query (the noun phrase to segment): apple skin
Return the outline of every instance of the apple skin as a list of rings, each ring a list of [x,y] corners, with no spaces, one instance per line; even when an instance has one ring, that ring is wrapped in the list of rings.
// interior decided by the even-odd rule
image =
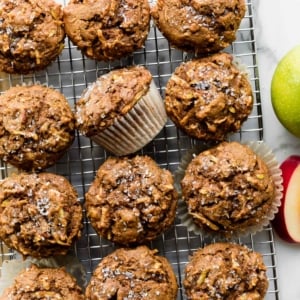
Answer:
[[[282,172],[283,182],[283,193],[281,201],[281,205],[278,212],[275,216],[274,220],[272,221],[273,227],[281,239],[287,242],[292,243],[300,243],[300,235],[296,237],[292,235],[289,231],[289,227],[287,223],[288,222],[286,214],[287,214],[286,210],[288,209],[286,204],[287,202],[287,194],[289,186],[291,182],[290,181],[292,177],[295,172],[300,173],[300,155],[293,155],[285,159],[280,166]],[[298,205],[300,209],[300,187],[298,189],[299,194],[294,197],[294,200],[299,203]],[[298,213],[294,213],[294,218],[298,217],[295,221],[300,226],[300,210]],[[300,179],[298,185],[300,186]]]

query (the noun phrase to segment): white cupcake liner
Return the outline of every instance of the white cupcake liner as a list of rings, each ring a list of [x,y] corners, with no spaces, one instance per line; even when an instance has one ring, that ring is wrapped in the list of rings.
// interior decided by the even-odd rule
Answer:
[[[118,156],[134,153],[142,148],[152,140],[161,130],[167,122],[167,116],[165,110],[163,101],[153,81],[152,80],[148,93],[141,98],[128,113],[115,121],[111,126],[91,137],[92,140],[107,150]]]
[[[240,143],[250,147],[254,153],[262,159],[266,164],[269,170],[275,184],[275,195],[272,207],[262,220],[257,224],[244,229],[237,230],[236,232],[228,232],[228,236],[219,232],[207,231],[195,224],[191,215],[189,214],[187,206],[185,202],[182,198],[180,181],[184,178],[186,168],[193,158],[203,151],[208,149],[208,145],[205,145],[191,149],[183,158],[179,167],[175,174],[175,183],[179,193],[178,210],[178,217],[183,225],[187,227],[188,231],[193,232],[196,234],[200,234],[206,237],[221,239],[221,240],[226,239],[226,240],[241,237],[248,234],[254,234],[264,229],[265,226],[269,225],[270,221],[273,220],[281,204],[283,185],[282,173],[278,163],[272,151],[265,143],[256,141]]]
[[[3,261],[1,270],[0,285],[0,296],[3,294],[4,290],[13,284],[16,276],[22,271],[28,268],[33,264],[39,267],[43,268],[56,268],[65,267],[66,271],[73,276],[76,280],[78,284],[83,290],[87,284],[86,277],[86,272],[83,266],[75,256],[67,255],[65,256],[60,256],[48,258],[41,259],[40,260],[28,257],[25,261],[20,255],[15,259]]]

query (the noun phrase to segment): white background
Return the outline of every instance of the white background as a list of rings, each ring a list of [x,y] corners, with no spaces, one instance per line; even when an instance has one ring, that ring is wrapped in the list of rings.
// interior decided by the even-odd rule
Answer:
[[[287,132],[281,125],[276,118],[272,108],[270,96],[270,85],[273,73],[279,60],[292,48],[296,45],[300,43],[300,0],[253,0],[255,20],[259,72],[262,102],[264,126],[264,140],[273,150],[279,162],[281,162],[292,154],[296,154],[300,155],[300,139],[294,137]],[[275,244],[277,256],[277,268],[279,280],[280,299],[285,300],[300,300],[300,244],[289,244],[281,240],[275,235],[276,242]]]

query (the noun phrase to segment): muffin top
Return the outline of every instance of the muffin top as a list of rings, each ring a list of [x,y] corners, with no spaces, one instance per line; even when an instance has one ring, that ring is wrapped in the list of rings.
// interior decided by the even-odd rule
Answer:
[[[39,85],[33,85],[31,86],[20,86],[12,87],[0,96],[0,157],[5,161],[25,170],[41,170],[54,164],[64,153],[71,145],[74,139],[75,123],[75,119],[70,107],[65,97],[59,92],[51,88]]]
[[[18,251],[24,256],[32,256],[38,258],[61,254],[66,254],[75,239],[80,238],[82,223],[82,208],[80,203],[77,198],[77,194],[75,190],[67,180],[62,176],[50,173],[29,174],[25,173],[20,173],[22,174],[9,176],[0,183],[0,239],[9,247]]]
[[[155,22],[159,29],[165,36],[171,44],[180,49],[187,51],[194,51],[198,54],[206,54],[219,51],[230,45],[236,38],[236,33],[244,16],[246,11],[245,0],[199,0],[195,1],[185,0],[157,0],[156,4],[153,8],[151,12]]]
[[[242,124],[247,118],[251,112],[253,107],[253,98],[251,85],[245,73],[239,70],[233,62],[233,56],[227,53],[219,53],[204,58],[191,60],[183,63],[177,67],[168,82],[166,88],[165,105],[167,113],[174,123],[192,137],[205,140],[223,140],[228,133],[238,131]]]
[[[19,300],[48,299],[82,300],[85,300],[82,290],[77,284],[74,278],[62,268],[39,268],[33,265],[31,267],[23,271],[16,277],[13,285],[5,290],[2,296],[0,296],[0,300]]]
[[[150,250],[146,245],[131,249],[125,248],[120,248],[102,259],[98,266],[95,270],[89,283],[86,290],[86,299],[144,299],[167,300],[175,300],[177,295],[177,284],[175,275],[173,270],[166,258],[158,255],[156,250]]]
[[[153,240],[173,223],[175,216],[177,204],[177,193],[173,184],[173,178],[171,174],[168,170],[160,168],[153,159],[147,156],[136,156],[132,158],[126,157],[117,158],[115,157],[110,157],[100,166],[95,179],[86,195],[86,203],[87,213],[92,225],[100,235],[110,240],[124,245],[135,244],[140,244],[146,241]]]
[[[262,300],[267,292],[268,286],[268,279],[266,273],[266,267],[260,253],[252,251],[245,246],[231,243],[218,243],[208,245],[201,249],[195,251],[186,266],[184,284],[185,291],[189,299],[197,300],[200,299],[206,300],[211,299],[246,300]]]
[[[223,142],[217,146],[203,152],[196,156],[190,163],[185,171],[185,175],[181,182],[183,198],[187,204],[189,213],[197,225],[209,232],[217,232],[228,236],[235,233],[241,233],[246,232],[251,228],[261,224],[264,220],[268,219],[268,214],[273,204],[275,197],[275,184],[271,176],[268,168],[264,161],[255,154],[248,146],[235,142]]]
[[[132,66],[132,67],[117,69],[99,77],[96,82],[87,88],[83,93],[80,100],[76,103],[76,114],[77,126],[80,132],[87,136],[92,136],[105,129],[114,123],[114,121],[124,115],[148,92],[152,78],[151,74],[144,66]]]
[[[52,0],[1,0],[1,7],[0,30],[0,71],[11,73],[27,73],[43,69],[55,59],[64,48],[64,42],[65,34],[63,22],[63,12],[61,6]]]
[[[150,17],[150,8],[147,0],[111,0],[71,0],[64,9],[64,17],[66,33],[75,45],[89,58],[102,61],[109,61],[121,58],[130,54],[136,50],[142,47],[147,37],[149,31]]]

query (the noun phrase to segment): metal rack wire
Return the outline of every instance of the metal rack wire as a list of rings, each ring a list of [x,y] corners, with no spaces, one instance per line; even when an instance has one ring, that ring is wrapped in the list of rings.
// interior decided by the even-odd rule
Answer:
[[[2,74],[0,78],[0,91],[2,92],[12,86],[29,82],[46,84],[58,90],[64,94],[73,108],[84,89],[100,75],[115,67],[136,64],[145,65],[150,71],[163,96],[166,84],[175,68],[183,61],[190,58],[188,54],[170,47],[169,43],[152,23],[150,32],[144,48],[136,52],[131,56],[112,63],[95,62],[84,57],[67,38],[65,48],[56,61],[44,71],[29,75],[8,75]],[[240,141],[263,140],[263,130],[258,69],[256,62],[256,46],[254,29],[252,0],[247,0],[247,12],[238,31],[236,40],[226,51],[233,53],[241,63],[247,67],[253,90],[255,101],[252,113],[239,132],[231,136],[230,139]],[[93,179],[98,168],[105,160],[109,154],[99,146],[77,133],[76,139],[71,148],[57,164],[48,170],[67,177],[77,190],[81,202],[84,202],[84,197]],[[179,285],[178,300],[186,299],[182,286],[183,272],[189,256],[193,251],[213,241],[205,239],[200,235],[196,235],[187,231],[187,229],[176,220],[174,226],[150,244],[150,247],[154,247],[170,261],[177,276]],[[170,120],[156,138],[142,149],[139,153],[150,155],[161,167],[169,169],[172,173],[176,171],[183,155],[198,142],[188,137],[176,128],[172,122]],[[82,237],[74,247],[74,252],[86,269],[89,278],[96,266],[103,257],[115,249],[113,244],[99,237],[90,225],[89,221],[85,217]],[[276,256],[272,229],[269,225],[261,232],[254,235],[250,235],[236,241],[262,253],[267,269],[267,273],[269,280],[269,288],[266,299],[279,299],[276,266]],[[0,263],[14,258],[16,254],[0,242]],[[10,167],[1,162],[0,171],[2,178],[10,175]]]

